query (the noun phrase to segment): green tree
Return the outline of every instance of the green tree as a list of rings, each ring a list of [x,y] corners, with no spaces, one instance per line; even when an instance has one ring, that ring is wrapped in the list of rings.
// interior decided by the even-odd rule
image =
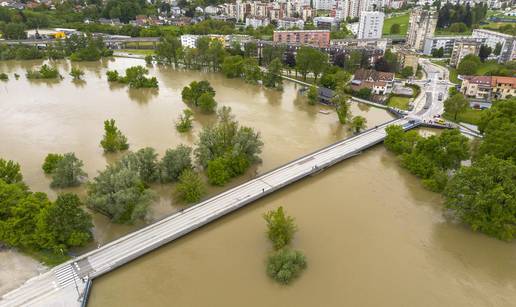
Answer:
[[[203,94],[207,94],[213,98],[215,95],[215,90],[213,89],[208,81],[202,80],[204,81],[192,81],[189,86],[185,86],[182,91],[182,100],[187,103],[193,104],[195,106],[199,107],[199,102],[200,98]]]
[[[222,186],[230,180],[233,175],[232,175],[229,163],[225,157],[218,157],[208,162],[207,169],[207,175],[209,183],[213,185]]]
[[[215,125],[204,127],[199,136],[197,147],[194,152],[198,164],[207,170],[209,162],[218,158],[223,158],[223,161],[232,177],[242,174],[250,165],[260,161],[259,155],[261,152],[263,145],[260,134],[249,127],[241,127],[234,117],[231,113],[231,108],[227,107],[221,107],[218,112],[218,121]]]
[[[478,55],[481,61],[484,62],[489,56],[492,52],[492,49],[488,46],[484,44],[483,43],[480,47],[479,51],[479,55]]]
[[[0,180],[2,180],[6,183],[8,184],[15,183],[21,183],[23,179],[23,177],[20,170],[20,165],[17,163],[11,160],[5,160],[1,158],[0,159]]]
[[[462,75],[474,75],[478,69],[478,66],[479,68],[481,62],[479,57],[477,56],[471,55],[467,55],[462,59],[457,67],[457,72]]]
[[[38,241],[38,245],[46,249],[52,250],[55,252],[66,252],[68,248],[72,247],[83,246],[94,238],[91,232],[93,225],[91,216],[81,208],[82,204],[77,195],[69,193],[58,195],[56,201],[45,207],[41,211],[38,217],[36,235]]]
[[[314,85],[310,87],[307,94],[308,102],[310,105],[314,105],[317,103],[318,99],[318,90],[316,86]]]
[[[398,155],[405,153],[411,153],[417,143],[421,138],[421,137],[417,131],[413,131],[405,132],[401,126],[397,125],[391,125],[386,128],[387,135],[384,141],[386,148],[391,151]]]
[[[495,47],[494,52],[493,50],[494,55],[499,56],[501,52],[503,44],[502,46],[502,44],[498,42]]]
[[[264,214],[264,218],[266,222],[267,226],[267,236],[271,241],[273,245],[274,249],[278,250],[288,245],[291,241],[294,235],[297,230],[297,226],[296,226],[293,218],[284,214],[283,207],[279,206],[276,210],[271,210]]]
[[[49,174],[53,173],[56,168],[59,161],[62,160],[63,156],[59,154],[49,153],[46,157],[42,166],[42,168],[45,174]]]
[[[403,78],[408,78],[414,75],[413,67],[411,66],[406,66],[408,67],[404,67],[400,72]]]
[[[177,65],[182,56],[182,49],[180,40],[176,37],[171,35],[166,35],[161,37],[160,42],[157,46],[156,53],[158,60],[163,61],[169,64],[173,64]]]
[[[484,134],[483,140],[480,145],[476,156],[481,157],[485,155],[491,155],[500,159],[511,159],[516,162],[516,151],[514,145],[516,141],[516,98],[505,100],[495,102],[490,109],[483,111],[478,127],[480,131]]]
[[[83,75],[84,75],[84,71],[77,67],[72,67],[70,72],[70,76],[72,76],[74,80],[81,80]]]
[[[226,77],[231,78],[237,78],[241,76],[243,71],[243,59],[240,55],[236,55],[234,56],[229,56],[225,57],[223,62],[222,65],[222,72]]]
[[[300,251],[296,251],[286,248],[272,252],[268,258],[267,265],[267,274],[272,278],[278,282],[283,284],[287,284],[300,275],[300,273],[307,267],[306,258]]]
[[[283,88],[282,81],[282,65],[281,61],[277,58],[273,59],[267,67],[267,71],[263,77],[263,82],[264,86],[271,88],[275,88],[280,90]]]
[[[395,23],[396,24],[392,24],[390,28],[390,34],[393,35],[400,34],[401,29],[399,24]]]
[[[191,156],[192,152],[192,148],[184,145],[180,145],[174,149],[167,149],[160,163],[161,177],[161,182],[169,182],[178,181],[180,174],[189,169],[193,168]]]
[[[198,100],[198,105],[201,111],[205,113],[213,113],[217,107],[217,103],[211,94],[212,93],[204,93],[202,94],[201,94]]]
[[[192,128],[192,120],[193,112],[189,109],[185,109],[181,115],[176,123],[176,129],[180,132],[182,133],[187,132]]]
[[[351,129],[355,131],[357,134],[361,130],[365,128],[366,128],[366,124],[367,122],[366,118],[365,118],[361,116],[356,116],[354,117],[353,117],[350,124],[351,124]]]
[[[129,144],[127,143],[127,139],[117,127],[114,119],[110,119],[105,121],[104,122],[104,127],[105,133],[100,143],[101,147],[103,148],[106,153],[126,150],[129,148]]]
[[[7,23],[4,27],[3,31],[3,35],[5,39],[16,39],[18,40],[27,38],[27,35],[25,31],[26,30],[26,26],[22,23],[18,23],[10,22],[12,23]]]
[[[51,187],[63,188],[75,186],[80,185],[84,178],[88,175],[82,170],[83,165],[83,161],[77,158],[74,153],[65,153],[62,157],[56,164],[54,169],[52,173],[52,178]]]
[[[130,169],[119,163],[109,166],[90,182],[88,184],[88,195],[85,203],[91,208],[107,216],[115,223],[131,223],[140,218],[144,218],[147,212],[149,205],[156,195],[150,190],[145,188],[144,184],[140,178],[140,175],[134,170]]]
[[[185,169],[181,174],[179,178],[179,182],[177,186],[177,191],[180,198],[184,201],[188,203],[195,203],[201,200],[206,193],[206,189],[204,184],[200,176],[191,169]]]
[[[335,106],[339,121],[342,124],[346,124],[347,120],[350,115],[349,105],[348,101],[348,97],[345,93],[343,86],[339,86],[336,91],[334,97],[332,98],[332,102]]]
[[[243,78],[247,83],[256,84],[258,83],[262,76],[262,73],[260,68],[256,59],[252,58],[244,58],[242,70]]]
[[[444,102],[444,106],[445,112],[451,115],[452,115],[454,120],[457,120],[457,115],[461,114],[467,110],[469,106],[469,102],[467,100],[461,93],[458,93],[450,97]]]
[[[160,171],[157,158],[158,156],[155,150],[151,147],[147,147],[138,150],[137,152],[130,152],[123,157],[119,162],[123,166],[136,172],[144,183],[149,184],[154,182],[158,180],[160,175]]]
[[[445,190],[446,206],[460,219],[476,231],[480,231],[503,240],[509,241],[513,239],[516,232],[516,167],[512,160],[504,161],[491,156],[486,156],[469,167],[462,167],[449,182]]]

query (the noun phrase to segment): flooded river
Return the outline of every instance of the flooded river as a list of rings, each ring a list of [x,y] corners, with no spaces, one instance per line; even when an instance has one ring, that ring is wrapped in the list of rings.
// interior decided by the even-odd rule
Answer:
[[[96,280],[91,295],[90,306],[432,306],[508,306],[516,300],[516,245],[504,243],[470,231],[443,218],[440,196],[425,190],[414,177],[399,168],[393,156],[379,146],[318,175],[295,184],[251,205]],[[73,151],[84,163],[90,178],[117,157],[103,155],[99,144],[103,131],[102,121],[112,117],[128,138],[133,150],[148,146],[155,147],[160,154],[179,143],[192,144],[202,126],[213,122],[213,116],[197,115],[192,134],[182,135],[176,132],[174,122],[185,106],[180,97],[181,88],[194,80],[208,79],[217,92],[215,97],[219,104],[231,106],[239,121],[260,131],[264,140],[263,163],[255,170],[261,173],[347,136],[349,132],[337,123],[335,112],[325,115],[317,112],[324,106],[309,107],[294,83],[286,83],[284,92],[268,90],[216,74],[174,70],[160,67],[150,69],[150,74],[159,77],[159,91],[133,91],[106,83],[106,69],[122,69],[144,62],[130,58],[100,63],[79,64],[86,71],[85,84],[72,83],[69,76],[59,83],[29,82],[24,77],[24,69],[38,62],[0,62],[0,71],[22,74],[20,80],[0,84],[0,145],[0,157],[17,160],[22,166],[25,180],[33,190],[44,191],[55,197],[56,191],[49,188],[49,180],[40,169],[46,153]],[[308,268],[299,279],[287,287],[275,284],[265,275],[265,258],[271,247],[264,234],[263,212],[281,205],[296,218],[299,229],[293,244],[295,248],[303,250],[308,260]],[[142,225],[127,226],[113,225],[100,215],[95,215],[95,237],[99,245]],[[172,186],[156,186],[161,198],[151,207],[150,220],[172,213],[178,206],[171,195]],[[367,117],[369,127],[388,120],[391,116],[381,110],[353,104],[352,113]],[[60,61],[61,74],[70,69],[70,63]],[[250,172],[232,183],[244,181],[255,173]],[[83,188],[73,190],[83,195]]]

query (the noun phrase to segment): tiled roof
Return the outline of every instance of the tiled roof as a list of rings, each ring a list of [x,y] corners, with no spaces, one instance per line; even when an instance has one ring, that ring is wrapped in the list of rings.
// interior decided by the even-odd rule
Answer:
[[[490,76],[462,76],[462,78],[469,81],[469,83],[471,83],[481,85],[491,85],[492,79],[491,81],[492,77]]]
[[[510,84],[512,88],[516,88],[516,78],[514,77],[509,77],[495,76],[493,77],[492,78],[492,86],[496,86],[498,84]]]
[[[386,72],[382,72],[374,70],[360,69],[355,72],[354,79],[357,80],[371,80],[377,82],[377,81],[381,81],[392,82],[394,79],[394,73]]]

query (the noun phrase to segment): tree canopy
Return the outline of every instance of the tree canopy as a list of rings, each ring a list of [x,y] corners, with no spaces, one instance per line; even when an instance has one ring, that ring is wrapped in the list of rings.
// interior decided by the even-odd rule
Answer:
[[[297,226],[296,226],[292,217],[288,216],[284,213],[283,207],[279,206],[276,210],[271,210],[264,214],[264,218],[266,222],[267,226],[267,235],[273,244],[274,249],[278,250],[288,245],[291,241],[295,232],[297,231]]]

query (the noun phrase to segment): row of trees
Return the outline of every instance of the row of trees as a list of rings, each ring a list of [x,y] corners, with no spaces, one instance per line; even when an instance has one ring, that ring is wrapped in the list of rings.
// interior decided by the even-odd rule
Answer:
[[[305,256],[300,251],[292,250],[289,246],[297,229],[293,218],[284,213],[283,206],[273,210],[269,211],[263,215],[267,225],[267,236],[271,242],[274,250],[270,254],[267,261],[267,272],[269,276],[278,282],[283,284],[287,284],[300,275],[307,265]]]
[[[67,193],[58,195],[57,199],[53,202],[49,200],[46,194],[38,192],[31,192],[23,182],[19,164],[12,161],[0,160],[0,241],[8,246],[21,248],[39,256],[51,264],[62,261],[69,248],[82,246],[92,240],[91,228],[93,227],[90,215],[83,209],[81,201],[76,195]]]
[[[36,47],[21,45],[16,45],[10,46],[0,44],[0,60],[10,60],[14,59],[18,60],[41,59],[45,58],[53,60],[69,57],[73,61],[96,61],[103,57],[111,56],[114,52],[107,48],[101,37],[94,37],[90,35],[83,36],[73,35],[63,40],[60,40],[50,45],[45,49],[40,49]]]
[[[478,126],[483,135],[483,140],[474,142],[471,147],[468,140],[456,130],[445,131],[439,136],[432,136],[428,138],[423,138],[414,131],[406,132],[400,127],[392,126],[387,129],[388,134],[384,144],[387,148],[400,156],[401,164],[410,171],[423,179],[423,184],[432,190],[442,192],[445,197],[445,205],[456,218],[471,226],[472,230],[477,230],[500,239],[509,241],[513,239],[516,233],[516,172],[514,144],[516,137],[516,98],[495,102],[491,109],[484,111]],[[472,160],[471,166],[464,166],[460,162],[468,159]]]
[[[470,28],[473,26],[477,25],[485,18],[488,9],[486,3],[480,3],[476,4],[472,7],[468,4],[463,5],[459,4],[453,4],[448,2],[439,8],[438,15],[437,28],[444,29],[449,27],[454,24],[461,23]]]

